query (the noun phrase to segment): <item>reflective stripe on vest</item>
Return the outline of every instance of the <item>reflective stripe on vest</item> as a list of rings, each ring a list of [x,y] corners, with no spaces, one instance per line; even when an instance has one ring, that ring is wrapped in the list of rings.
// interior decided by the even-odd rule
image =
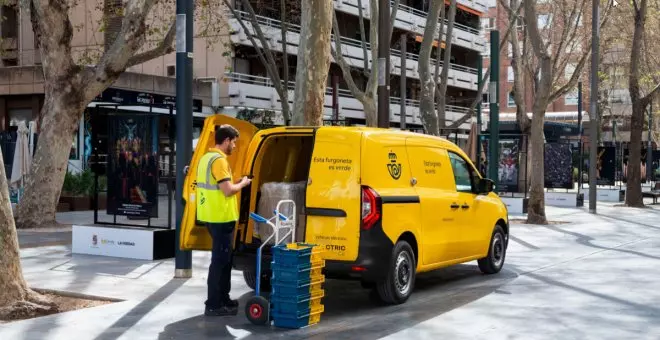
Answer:
[[[210,223],[219,223],[232,222],[238,219],[237,205],[236,195],[226,197],[223,191],[219,188],[216,180],[212,178],[212,166],[214,161],[225,156],[212,151],[203,156],[198,165],[197,174],[197,198],[196,202],[197,210],[197,220]]]

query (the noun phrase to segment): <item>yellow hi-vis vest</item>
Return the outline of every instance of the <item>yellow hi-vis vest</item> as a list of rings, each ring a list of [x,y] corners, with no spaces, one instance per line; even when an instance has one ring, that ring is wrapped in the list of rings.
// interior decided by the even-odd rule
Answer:
[[[197,220],[208,223],[222,223],[238,221],[237,201],[235,194],[227,198],[224,193],[218,186],[217,180],[213,178],[212,171],[212,165],[214,161],[225,156],[219,152],[211,151],[203,155],[197,167],[196,192],[197,192],[196,207]]]

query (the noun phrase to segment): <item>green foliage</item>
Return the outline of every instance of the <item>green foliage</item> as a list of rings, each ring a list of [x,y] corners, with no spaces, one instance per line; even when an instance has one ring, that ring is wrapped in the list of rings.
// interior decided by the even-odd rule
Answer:
[[[90,197],[94,195],[94,174],[89,170],[85,170],[80,173],[74,174],[66,172],[62,190],[62,195],[79,196],[86,196]],[[99,187],[98,188],[99,192],[105,191],[107,188],[107,177],[103,176],[100,176],[98,182]]]

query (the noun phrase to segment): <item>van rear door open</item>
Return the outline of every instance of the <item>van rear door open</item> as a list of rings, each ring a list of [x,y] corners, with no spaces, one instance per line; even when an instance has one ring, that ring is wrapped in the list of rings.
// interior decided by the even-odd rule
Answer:
[[[218,114],[206,118],[203,129],[200,136],[189,166],[188,172],[185,178],[183,192],[183,198],[185,202],[185,208],[181,224],[180,247],[183,250],[211,250],[212,246],[212,241],[205,226],[197,225],[196,214],[196,203],[195,199],[197,166],[201,158],[209,149],[215,145],[215,127],[225,124],[229,124],[236,128],[239,132],[239,137],[236,144],[236,148],[228,158],[233,177],[235,181],[243,175],[243,166],[247,152],[248,147],[258,129],[253,125],[243,120],[236,119],[222,114]],[[240,203],[240,192],[237,197]]]
[[[315,141],[306,194],[306,242],[326,246],[325,260],[352,261],[357,259],[359,243],[361,214],[360,155],[362,134],[357,131],[343,131],[339,134],[337,129],[319,128],[315,136]]]

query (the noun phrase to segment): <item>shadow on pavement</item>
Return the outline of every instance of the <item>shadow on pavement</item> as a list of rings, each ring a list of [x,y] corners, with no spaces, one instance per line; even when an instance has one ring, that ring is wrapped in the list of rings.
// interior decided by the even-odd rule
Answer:
[[[502,293],[498,289],[516,278],[517,274],[506,268],[498,275],[484,276],[475,265],[459,265],[445,269],[418,275],[415,292],[405,304],[394,306],[382,305],[370,291],[361,287],[360,283],[354,282],[329,280],[325,286],[326,296],[323,301],[325,311],[319,324],[307,328],[296,330],[279,329],[272,326],[254,326],[246,318],[244,312],[245,303],[254,293],[247,293],[240,298],[239,315],[232,317],[207,317],[200,315],[168,325],[159,336],[158,340],[181,339],[270,339],[275,338],[298,339],[377,339],[400,331],[482,298],[494,292]]]
[[[95,338],[95,340],[106,340],[117,339],[132,327],[136,325],[141,319],[171,295],[185,283],[188,279],[172,279],[170,281],[137,305],[113,324],[106,329],[102,334]]]

